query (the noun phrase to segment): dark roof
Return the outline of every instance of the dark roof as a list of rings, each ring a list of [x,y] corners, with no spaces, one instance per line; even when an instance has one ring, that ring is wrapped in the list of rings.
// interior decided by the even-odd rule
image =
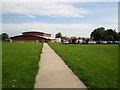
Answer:
[[[47,34],[49,33],[45,33],[36,31],[27,31],[29,32],[24,32],[21,34],[32,33],[38,33],[43,34]]]
[[[50,39],[48,38],[47,38],[39,36],[33,35],[16,35],[18,36],[10,37],[12,39],[17,37],[21,37],[26,36],[27,37],[28,36],[41,38],[46,39]]]

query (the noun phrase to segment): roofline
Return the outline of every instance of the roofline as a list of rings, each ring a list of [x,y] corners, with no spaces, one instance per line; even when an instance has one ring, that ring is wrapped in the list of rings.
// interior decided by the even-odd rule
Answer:
[[[45,33],[36,31],[29,31],[27,32],[22,32],[22,34],[29,33],[38,33],[47,34],[49,33]],[[51,35],[51,34],[50,33],[50,35]]]

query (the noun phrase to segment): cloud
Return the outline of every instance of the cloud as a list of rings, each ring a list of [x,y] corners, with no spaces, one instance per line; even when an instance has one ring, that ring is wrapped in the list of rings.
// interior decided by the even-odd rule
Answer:
[[[109,23],[105,24],[94,24],[96,23],[92,24],[77,24],[79,23],[75,24],[63,24],[47,23],[38,22],[34,23],[27,23],[11,24],[5,24],[5,23],[1,25],[0,23],[0,26],[2,26],[2,30],[4,30],[1,32],[5,32],[7,33],[11,36],[13,36],[23,33],[21,32],[30,31],[36,31],[50,33],[52,34],[52,37],[54,37],[56,33],[61,32],[63,35],[72,36],[89,37],[90,37],[91,32],[95,29],[99,27],[105,27],[107,29],[115,29],[117,32],[118,28],[116,27],[118,27],[116,23],[112,24]]]
[[[3,9],[2,13],[4,14],[5,13],[9,14],[12,13],[16,14],[27,15],[29,17],[35,18],[35,16],[39,16],[43,15],[53,17],[59,17],[57,16],[62,17],[60,16],[65,17],[83,17],[87,14],[89,13],[86,9],[82,8],[78,8],[73,5],[70,3],[58,3],[56,2],[52,3],[54,2],[49,3],[41,2],[42,3],[38,2],[40,3],[32,2],[28,3],[26,2],[22,3],[24,2],[11,2],[7,3],[9,2],[4,2],[3,5]]]
[[[91,31],[93,28],[94,27],[90,24],[57,24],[41,23],[38,22],[34,23],[30,23],[14,24],[5,24],[1,25],[3,26],[3,32],[7,32],[10,36],[14,36],[15,35],[20,34],[25,31],[30,31],[28,30],[32,31],[30,30],[35,31],[33,30],[37,31],[40,31],[50,33],[54,36],[58,31],[59,33],[59,31],[63,33],[63,35],[74,36],[72,35],[78,36],[82,36],[89,37],[89,35]]]

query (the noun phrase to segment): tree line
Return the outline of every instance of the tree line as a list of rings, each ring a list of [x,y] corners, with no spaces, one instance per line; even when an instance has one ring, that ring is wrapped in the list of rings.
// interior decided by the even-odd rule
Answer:
[[[120,32],[116,32],[115,30],[111,29],[106,29],[103,27],[99,27],[101,28],[98,28],[92,31],[94,32],[91,32],[90,37],[89,39],[87,37],[87,41],[88,40],[92,39],[90,40],[99,41],[119,41],[120,39]],[[55,37],[56,38],[62,38],[62,36],[61,32],[60,32],[56,34]],[[85,39],[84,37],[83,39]],[[79,36],[79,38],[80,38],[80,37]]]
[[[91,40],[98,41],[120,41],[120,32],[116,32],[115,30],[111,29],[106,29],[103,27],[99,27],[101,28],[98,28],[92,31],[90,35],[90,38],[89,39],[87,38],[88,39],[83,38],[83,42],[84,40],[85,39],[87,41]],[[6,33],[2,33],[0,36],[0,41],[10,41],[9,35]],[[60,32],[56,34],[55,37],[56,38],[62,38],[62,33]],[[79,38],[80,40],[80,37]]]
[[[90,36],[92,40],[99,41],[119,41],[120,39],[120,32],[116,32],[116,31],[112,29],[107,29],[106,31],[104,27],[99,27],[101,28],[98,28],[94,30],[93,31]]]

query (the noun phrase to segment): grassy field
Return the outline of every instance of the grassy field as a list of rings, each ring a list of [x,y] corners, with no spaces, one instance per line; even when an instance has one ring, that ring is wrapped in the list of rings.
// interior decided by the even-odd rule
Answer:
[[[68,45],[56,43],[49,43],[49,44],[56,52],[65,62],[79,78],[80,79],[82,80],[87,87],[92,88],[117,88],[118,86],[118,45]]]
[[[0,90],[2,87],[2,43],[0,41]]]
[[[2,75],[2,82],[3,88],[32,88],[34,87],[35,79],[38,69],[38,63],[40,55],[42,48],[42,43],[3,43],[2,46],[2,72],[3,70]]]

